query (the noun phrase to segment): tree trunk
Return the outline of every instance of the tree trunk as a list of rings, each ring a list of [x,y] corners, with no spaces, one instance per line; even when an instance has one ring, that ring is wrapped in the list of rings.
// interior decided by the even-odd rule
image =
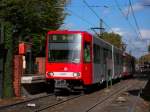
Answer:
[[[5,58],[4,71],[3,86],[3,90],[4,88],[3,92],[3,96],[4,98],[8,98],[13,96],[13,80],[12,82],[13,78],[13,68],[12,70],[13,66],[13,46],[12,42],[13,42],[12,32],[13,34],[12,29],[12,25],[9,23],[5,23],[4,26],[5,24],[4,35],[4,40],[5,44],[4,42],[5,49],[7,49],[7,53]]]

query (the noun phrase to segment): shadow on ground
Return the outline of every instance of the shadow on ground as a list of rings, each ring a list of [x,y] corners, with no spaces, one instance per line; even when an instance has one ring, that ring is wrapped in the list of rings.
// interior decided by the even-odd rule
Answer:
[[[142,92],[141,97],[145,100],[150,102],[150,77],[149,80]]]
[[[46,90],[46,84],[44,83],[36,83],[34,84],[26,84],[22,85],[22,94],[33,95],[45,92]]]
[[[150,102],[150,73],[146,74],[139,74],[141,73],[137,74],[133,77],[139,80],[148,80],[147,84],[145,86],[142,90],[142,91],[140,90],[142,89],[137,89],[128,91],[128,93],[132,95],[137,96],[139,95],[139,92],[141,92],[140,94],[141,97],[146,101]]]

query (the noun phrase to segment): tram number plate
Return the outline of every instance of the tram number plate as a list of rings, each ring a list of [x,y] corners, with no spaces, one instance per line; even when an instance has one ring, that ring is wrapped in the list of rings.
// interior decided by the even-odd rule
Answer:
[[[66,80],[55,80],[55,87],[63,87],[67,86],[67,84]]]

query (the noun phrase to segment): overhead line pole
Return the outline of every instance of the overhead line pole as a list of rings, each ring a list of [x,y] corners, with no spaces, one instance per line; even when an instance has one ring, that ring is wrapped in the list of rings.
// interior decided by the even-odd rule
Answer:
[[[103,20],[103,23],[113,32],[114,32],[110,26],[101,18],[99,16],[90,6],[85,0],[83,0],[83,2],[95,15],[98,19]]]
[[[103,21],[104,20],[100,19],[100,27],[96,27],[90,28],[94,30],[95,29],[99,29],[99,36],[102,37],[102,35],[105,29],[103,27]]]

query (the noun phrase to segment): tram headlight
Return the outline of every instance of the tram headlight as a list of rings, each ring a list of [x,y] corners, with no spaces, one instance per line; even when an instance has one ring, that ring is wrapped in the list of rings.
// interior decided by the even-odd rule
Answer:
[[[74,72],[73,75],[75,77],[80,77],[80,73],[76,72]]]
[[[54,76],[54,73],[52,72],[48,72],[47,75],[50,76]]]

